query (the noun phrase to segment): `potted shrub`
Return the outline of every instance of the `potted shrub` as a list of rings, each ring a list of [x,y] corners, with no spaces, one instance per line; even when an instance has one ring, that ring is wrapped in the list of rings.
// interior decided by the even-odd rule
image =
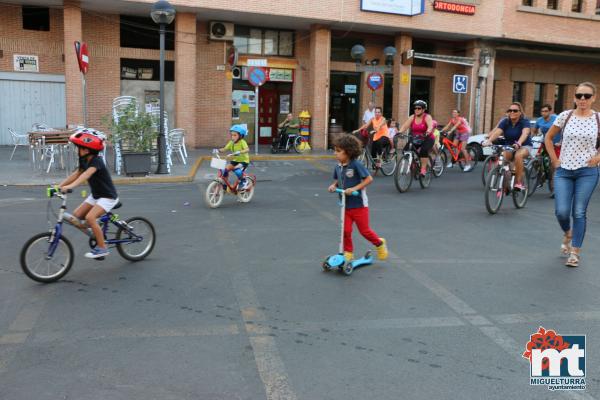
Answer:
[[[138,175],[146,175],[150,173],[153,146],[156,142],[158,135],[155,122],[154,117],[147,113],[141,111],[137,112],[134,103],[124,109],[120,114],[118,122],[111,119],[111,142],[120,148],[123,162],[124,173],[129,176]]]

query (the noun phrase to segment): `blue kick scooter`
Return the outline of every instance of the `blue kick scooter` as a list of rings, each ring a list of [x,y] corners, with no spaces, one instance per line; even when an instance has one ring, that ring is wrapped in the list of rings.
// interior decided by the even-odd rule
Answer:
[[[339,252],[326,258],[322,265],[323,271],[328,271],[336,268],[347,276],[351,275],[354,269],[364,266],[373,264],[373,258],[369,249],[362,258],[348,262],[346,262],[343,252],[343,244],[344,226],[345,216],[346,196],[343,190],[338,188],[335,192],[341,195],[341,231],[339,248]],[[358,191],[351,194],[355,196],[359,195]]]

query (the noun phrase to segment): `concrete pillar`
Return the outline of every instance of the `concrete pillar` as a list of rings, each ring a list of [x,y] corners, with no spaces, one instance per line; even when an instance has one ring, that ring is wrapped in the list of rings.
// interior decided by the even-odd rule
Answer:
[[[495,66],[496,60],[495,53],[492,49],[492,57],[491,62],[488,69],[488,73],[486,81],[484,82],[482,94],[482,122],[481,127],[484,132],[489,132],[495,124],[493,120],[493,109],[494,93],[495,71]]]
[[[408,34],[398,34],[395,39],[395,45],[397,53],[394,59],[393,74],[393,117],[401,124],[406,120],[410,113],[410,92],[411,70],[411,66],[402,65],[402,53],[411,49],[412,49],[412,36]]]
[[[561,11],[566,13],[571,12],[573,1],[574,0],[559,0],[558,9]]]
[[[312,25],[310,33],[310,56],[309,60],[310,80],[307,88],[309,95],[309,111],[312,117],[311,128],[311,145],[314,149],[321,150],[325,150],[327,146],[329,111],[329,90],[331,41],[331,32],[329,28],[317,25]]]
[[[197,79],[196,40],[196,15],[193,13],[177,13],[175,21],[175,41],[176,39],[175,51],[175,128],[183,128],[186,132],[186,144],[192,147],[196,147],[196,99],[198,95],[196,88]]]
[[[79,1],[73,0],[65,0],[63,16],[64,22],[64,46],[65,68],[65,87],[66,109],[66,116],[67,124],[84,124],[83,111],[83,88],[82,79],[75,51],[74,42],[77,41],[82,42],[82,25],[81,6]]]
[[[525,82],[523,85],[522,103],[523,107],[523,112],[527,117],[532,118],[533,116],[534,101],[535,95],[535,82]]]

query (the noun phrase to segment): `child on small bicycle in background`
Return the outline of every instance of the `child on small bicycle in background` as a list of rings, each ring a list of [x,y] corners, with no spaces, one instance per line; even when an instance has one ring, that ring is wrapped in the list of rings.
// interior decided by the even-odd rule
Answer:
[[[247,143],[244,139],[248,133],[247,129],[242,125],[233,125],[230,129],[231,140],[222,148],[217,150],[220,152],[230,151],[232,159],[223,172],[223,175],[227,180],[229,171],[233,171],[239,180],[239,189],[242,190],[246,188],[247,183],[243,175],[244,170],[247,168],[250,162],[249,151],[249,147]]]
[[[84,257],[94,259],[107,256],[109,252],[106,246],[103,233],[96,219],[107,213],[118,204],[118,197],[109,172],[99,154],[104,148],[104,135],[92,129],[79,129],[69,137],[69,141],[76,145],[78,150],[79,164],[78,168],[58,186],[61,191],[71,190],[87,180],[91,189],[91,193],[78,208],[74,211],[73,215],[78,221],[72,221],[74,225],[83,228],[79,221],[84,219],[93,232],[97,245],[89,252]]]
[[[336,160],[340,163],[335,167],[333,177],[334,181],[328,188],[329,192],[335,192],[336,188],[344,189],[346,197],[346,203],[344,222],[344,238],[343,242],[344,258],[350,262],[353,258],[353,246],[352,237],[353,223],[356,223],[358,229],[362,236],[376,246],[378,258],[384,261],[388,256],[388,252],[385,239],[379,237],[369,226],[369,212],[366,188],[373,180],[367,169],[356,159],[362,152],[361,145],[358,139],[350,135],[344,135],[335,142],[334,148]],[[358,192],[358,196],[351,196],[354,191]]]

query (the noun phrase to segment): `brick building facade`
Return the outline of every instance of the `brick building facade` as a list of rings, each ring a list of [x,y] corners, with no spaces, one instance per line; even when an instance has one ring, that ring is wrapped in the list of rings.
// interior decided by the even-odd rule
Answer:
[[[369,100],[383,106],[387,115],[402,120],[409,114],[411,99],[425,95],[435,119],[445,123],[458,100],[452,92],[452,74],[469,75],[468,94],[459,99],[461,111],[484,132],[495,124],[513,99],[522,100],[527,116],[534,116],[542,104],[549,103],[560,109],[571,107],[575,83],[586,80],[600,83],[600,0],[558,0],[556,9],[549,9],[544,0],[458,0],[453,3],[475,5],[475,15],[462,15],[434,10],[433,2],[425,1],[422,15],[408,16],[361,10],[361,0],[324,0],[317,2],[281,1],[269,4],[252,0],[233,5],[227,0],[172,0],[178,14],[170,29],[174,30],[174,46],[166,52],[166,59],[174,64],[171,80],[172,90],[170,126],[187,129],[187,144],[197,147],[222,145],[232,122],[252,122],[249,112],[256,101],[244,77],[249,63],[265,60],[267,67],[282,74],[282,78],[265,86],[259,102],[264,112],[261,116],[261,131],[267,141],[288,109],[296,115],[303,110],[310,111],[313,148],[327,147],[327,133],[333,123],[348,129],[356,127]],[[125,70],[139,63],[139,70],[160,58],[156,47],[138,48],[123,44],[123,24],[128,24],[132,36],[139,34],[135,23],[124,21],[122,15],[148,17],[153,1],[90,2],[73,0],[55,1],[24,2],[48,8],[48,30],[25,28],[26,8],[17,1],[0,5],[0,84],[29,74],[15,71],[14,55],[34,55],[38,58],[36,76],[57,76],[64,88],[65,124],[83,123],[82,83],[73,48],[74,40],[86,42],[90,49],[90,68],[87,78],[88,126],[103,128],[102,118],[110,114],[112,99],[137,87],[148,96],[155,94],[154,81],[125,82]],[[226,52],[233,42],[211,39],[210,21],[223,21],[233,24],[237,43],[247,43],[248,48],[238,47],[241,78],[236,79],[226,62]],[[418,53],[473,60],[474,66],[418,59],[411,66],[401,63],[402,53],[411,49]],[[365,77],[371,71],[383,72],[386,81],[383,88],[371,94]],[[362,44],[366,51],[359,65],[349,57],[351,44]],[[44,114],[29,115],[26,111],[20,118],[24,130]],[[489,66],[487,74],[479,79],[482,52],[488,54]],[[387,46],[394,46],[398,54],[387,62],[382,50]],[[9,119],[0,112],[0,139],[6,139],[2,122]]]

